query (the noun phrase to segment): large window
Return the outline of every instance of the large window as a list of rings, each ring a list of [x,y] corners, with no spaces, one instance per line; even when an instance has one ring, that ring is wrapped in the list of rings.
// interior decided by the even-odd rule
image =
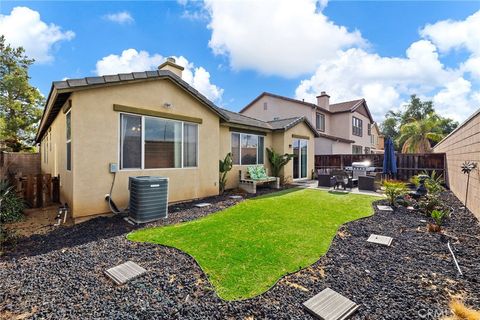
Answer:
[[[240,165],[245,165],[264,164],[264,137],[258,135],[242,133],[232,133],[231,138],[232,155],[233,159],[233,164]]]
[[[72,166],[71,151],[71,112],[66,113],[66,170],[70,171]]]
[[[161,118],[121,114],[121,169],[143,169],[197,167],[198,154],[198,125]]]
[[[325,131],[325,115],[321,113],[316,113],[316,129],[323,132]]]
[[[363,134],[363,124],[362,120],[355,117],[352,117],[352,134],[358,136],[362,136]]]

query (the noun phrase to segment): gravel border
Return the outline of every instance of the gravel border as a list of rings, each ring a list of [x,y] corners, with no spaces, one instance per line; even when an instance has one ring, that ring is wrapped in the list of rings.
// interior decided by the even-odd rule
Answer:
[[[300,305],[306,300],[328,286],[362,305],[352,319],[435,319],[445,314],[450,295],[462,295],[468,305],[480,307],[480,265],[477,260],[480,255],[480,225],[473,215],[460,209],[461,203],[448,191],[441,196],[455,211],[444,227],[447,235],[426,233],[422,215],[399,208],[394,213],[376,211],[374,216],[348,223],[340,229],[327,254],[310,267],[284,277],[269,291],[255,298],[242,301],[226,302],[217,297],[203,272],[192,258],[178,250],[158,245],[131,242],[125,239],[126,233],[136,229],[118,217],[93,219],[81,224],[56,230],[47,235],[36,235],[22,240],[16,250],[0,261],[0,318],[23,314],[35,319],[113,318],[118,319],[165,318],[183,319],[246,318],[306,319],[310,317]],[[193,220],[237,203],[227,195],[205,199],[196,202],[211,202],[212,206],[205,208],[191,207],[195,202],[180,204],[170,207],[169,219],[152,225],[161,225]],[[103,274],[103,270],[127,260],[135,261],[149,271],[146,275],[120,287],[114,286]],[[389,248],[365,243],[371,232],[394,237],[393,245]],[[465,277],[459,277],[446,244],[447,239],[451,241]],[[269,189],[261,189],[260,193],[268,193]]]

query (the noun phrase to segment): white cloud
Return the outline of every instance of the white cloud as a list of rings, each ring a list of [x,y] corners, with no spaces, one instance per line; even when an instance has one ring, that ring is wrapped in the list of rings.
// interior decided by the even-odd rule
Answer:
[[[262,1],[235,1],[207,0],[205,5],[211,17],[209,28],[213,31],[209,44],[215,54],[228,56],[232,68],[236,70],[243,69],[253,69],[262,73],[292,77],[311,72],[325,59],[334,58],[340,49],[355,46],[364,46],[366,42],[358,31],[349,32],[345,27],[334,24],[319,10],[327,1],[304,0],[290,1],[283,0],[279,1],[268,0]]]
[[[461,121],[467,116],[473,113],[478,107],[479,102],[478,97],[479,93],[473,93],[471,83],[463,78],[460,77],[450,82],[446,83],[445,87],[435,94],[433,98],[434,105],[439,114]]]
[[[129,12],[125,11],[121,11],[123,12],[112,13],[104,15],[104,19],[109,20],[109,21],[121,24],[130,24],[134,22],[134,19]]]
[[[214,101],[220,102],[223,94],[223,89],[215,85],[210,82],[210,73],[202,67],[195,67],[193,63],[189,62],[185,57],[181,56],[179,57],[175,57],[177,63],[185,68],[182,74],[182,79],[191,85],[200,92],[206,96],[209,100]]]
[[[480,55],[480,38],[479,34],[480,26],[480,10],[463,20],[459,21],[447,20],[440,21],[433,24],[426,25],[420,32],[421,35],[426,38],[431,40],[442,52],[446,52],[450,50],[463,48],[477,55]]]
[[[462,67],[465,72],[467,72],[471,73],[472,76],[478,79],[480,79],[480,56],[476,57],[472,57],[467,60],[463,65]],[[480,39],[479,37],[479,41],[480,43]]]
[[[0,27],[1,33],[5,36],[7,43],[15,47],[21,46],[25,49],[27,56],[33,58],[39,63],[49,62],[53,60],[52,49],[58,42],[65,40],[71,40],[75,35],[73,31],[62,31],[60,27],[52,23],[48,24],[41,20],[39,12],[30,9],[26,7],[15,7],[9,15],[0,15]]]
[[[104,57],[96,63],[96,73],[99,75],[115,74],[151,70],[155,70],[165,59],[162,55],[156,54],[151,55],[146,51],[141,51],[139,52],[133,48],[122,51],[121,55],[112,54]]]
[[[130,48],[122,52],[121,55],[112,54],[104,57],[96,63],[96,74],[101,75],[114,74],[141,71],[156,70],[159,65],[165,61],[165,57],[159,54],[151,54],[146,51],[140,51]],[[210,73],[203,67],[196,67],[193,63],[188,61],[184,56],[176,57],[176,62],[185,68],[182,74],[182,79],[184,80],[212,101],[217,102],[221,102],[223,89],[215,85],[210,82]]]
[[[331,101],[336,102],[365,97],[372,112],[376,118],[382,118],[386,111],[399,106],[402,101],[404,95],[428,93],[444,83],[451,80],[456,76],[456,72],[446,69],[439,60],[435,46],[426,40],[421,40],[414,43],[407,49],[405,58],[391,57],[383,57],[377,54],[369,53],[361,49],[351,49],[339,53],[336,58],[324,61],[311,78],[302,81],[296,90],[296,98],[315,101],[315,96],[322,91],[327,91],[331,96]]]

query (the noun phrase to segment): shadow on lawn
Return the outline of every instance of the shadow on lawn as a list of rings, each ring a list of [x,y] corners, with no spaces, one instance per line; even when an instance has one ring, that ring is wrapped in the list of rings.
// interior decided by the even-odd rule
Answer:
[[[9,259],[40,255],[65,248],[69,248],[104,239],[125,235],[133,230],[146,227],[145,224],[134,226],[124,221],[121,216],[115,216],[111,217],[99,217],[71,226],[60,227],[46,234],[38,234],[19,238],[16,246],[7,248],[4,258]],[[197,219],[214,212],[222,210],[237,203],[238,202],[229,198],[239,192],[233,190],[220,195],[169,205],[169,218],[160,220],[155,223],[158,226],[165,225]],[[259,188],[257,195],[243,194],[244,199],[249,199],[275,196],[300,190],[301,189],[285,189],[280,191],[264,188]],[[202,209],[192,207],[198,202],[208,202],[213,206]]]
[[[53,231],[46,234],[33,235],[28,237],[23,237],[19,238],[16,247],[8,248],[5,258],[18,258],[43,254],[65,248],[73,247],[102,239],[106,239],[125,234],[137,228],[124,221],[122,217],[117,216],[111,217],[103,217],[95,218],[77,225],[65,227],[61,227]]]
[[[259,200],[263,199],[276,197],[295,192],[297,192],[302,190],[306,190],[303,188],[293,187],[291,188],[290,188],[282,190],[276,190],[273,192],[258,196],[256,197],[250,198],[248,199],[252,201]]]

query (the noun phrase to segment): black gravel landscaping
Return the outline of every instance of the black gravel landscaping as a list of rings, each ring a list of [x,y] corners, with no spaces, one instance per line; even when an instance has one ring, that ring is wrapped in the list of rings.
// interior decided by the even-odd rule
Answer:
[[[218,298],[206,277],[192,258],[178,250],[157,245],[130,242],[125,239],[126,234],[135,228],[119,217],[97,218],[78,225],[58,229],[46,235],[36,235],[21,240],[17,247],[0,260],[0,318],[17,317],[40,319],[86,319],[97,318],[120,319],[300,319],[311,318],[302,307],[302,303],[328,286],[362,306],[351,319],[437,319],[446,313],[451,297],[461,297],[468,305],[480,308],[480,227],[475,217],[469,212],[461,209],[462,205],[452,193],[444,192],[441,197],[455,210],[450,218],[445,221],[444,234],[427,233],[424,215],[399,208],[392,212],[377,212],[374,216],[349,223],[340,229],[327,254],[310,267],[283,278],[269,291],[258,297],[243,301],[227,302]],[[240,200],[229,199],[229,194],[200,201],[213,203],[209,208],[194,208],[192,202],[169,207],[169,218],[157,224],[169,224],[195,219],[235,204]],[[104,270],[131,259],[148,270],[147,274],[118,288],[103,274]],[[385,247],[367,243],[366,240],[371,233],[394,237],[392,247]],[[459,275],[447,247],[447,241],[451,242],[464,276]],[[376,203],[387,204],[384,199]]]

